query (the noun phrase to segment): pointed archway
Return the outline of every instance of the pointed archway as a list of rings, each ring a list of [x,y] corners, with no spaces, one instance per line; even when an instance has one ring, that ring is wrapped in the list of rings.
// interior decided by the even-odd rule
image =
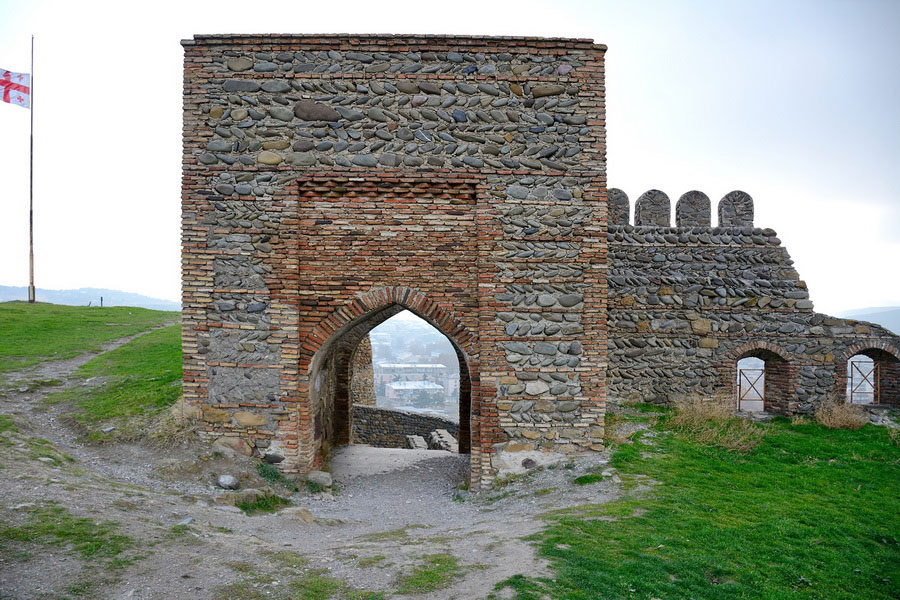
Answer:
[[[350,387],[350,371],[353,355],[361,341],[372,329],[403,310],[408,310],[425,321],[448,339],[455,351],[459,364],[459,453],[470,453],[472,480],[477,481],[481,471],[478,402],[472,393],[478,386],[478,360],[476,338],[447,309],[432,302],[420,291],[402,287],[386,287],[372,290],[355,298],[332,313],[315,328],[301,347],[299,366],[301,377],[298,385],[300,398],[299,438],[302,462],[311,467],[320,464],[330,448],[350,444],[352,427],[352,409]]]

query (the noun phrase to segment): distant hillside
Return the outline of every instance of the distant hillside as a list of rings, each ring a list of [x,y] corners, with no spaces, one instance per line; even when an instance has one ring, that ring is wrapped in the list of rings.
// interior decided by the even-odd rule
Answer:
[[[36,292],[36,299],[40,302],[76,306],[99,306],[102,297],[104,306],[127,306],[169,311],[181,311],[180,303],[116,290],[92,288],[81,288],[73,290],[50,290],[38,288]],[[23,286],[0,286],[0,301],[27,300],[27,288]]]
[[[893,307],[873,307],[839,312],[836,316],[875,323],[880,325],[890,330],[895,333],[900,334],[900,307],[895,306]]]

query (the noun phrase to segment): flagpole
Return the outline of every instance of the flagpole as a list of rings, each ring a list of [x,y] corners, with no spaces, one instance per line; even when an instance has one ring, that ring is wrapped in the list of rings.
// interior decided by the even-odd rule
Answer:
[[[32,34],[31,41],[31,62],[30,85],[30,151],[29,174],[29,272],[28,303],[35,303],[34,268],[33,231],[33,145],[34,85],[34,37]]]

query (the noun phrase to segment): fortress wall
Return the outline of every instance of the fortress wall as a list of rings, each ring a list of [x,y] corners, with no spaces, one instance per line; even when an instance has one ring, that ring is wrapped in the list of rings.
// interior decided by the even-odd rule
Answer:
[[[847,359],[855,351],[869,352],[883,369],[886,391],[896,390],[898,339],[878,326],[819,315],[774,230],[753,227],[753,199],[736,190],[712,207],[707,196],[694,190],[677,198],[672,228],[672,199],[659,189],[646,192],[631,206],[622,190],[606,189],[604,47],[587,40],[429,36],[218,35],[185,40],[182,198],[184,401],[202,414],[203,434],[257,454],[262,449],[285,456],[278,468],[301,472],[318,465],[327,446],[350,439],[350,363],[354,350],[372,327],[404,306],[424,317],[452,340],[462,364],[460,448],[471,447],[472,485],[489,485],[500,468],[528,457],[601,450],[606,399],[640,398],[663,403],[687,396],[733,398],[736,360],[752,355],[769,361],[770,409],[785,413],[804,412],[831,395],[843,393]]]
[[[610,204],[617,203],[618,224],[609,225],[609,395],[612,402],[633,399],[663,403],[691,397],[735,401],[736,361],[745,355],[769,359],[768,410],[785,413],[810,412],[817,403],[844,393],[847,352],[854,343],[866,348],[881,344],[900,349],[898,337],[878,326],[830,317],[815,312],[805,284],[800,278],[788,253],[773,230],[752,227],[753,201],[744,192],[732,192],[719,202],[719,218],[741,226],[709,227],[709,199],[701,192],[690,192],[681,198],[675,210],[681,222],[706,222],[707,226],[675,227],[627,225],[627,198],[621,190],[609,190]],[[668,217],[667,196],[655,190],[641,196],[643,214],[662,222]],[[642,213],[636,209],[636,220]]]

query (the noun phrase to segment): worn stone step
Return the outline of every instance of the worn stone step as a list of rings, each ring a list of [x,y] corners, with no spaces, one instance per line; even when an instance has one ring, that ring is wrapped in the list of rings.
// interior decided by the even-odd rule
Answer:
[[[407,447],[410,449],[428,449],[428,445],[423,437],[419,435],[408,435],[404,437],[406,437]]]

